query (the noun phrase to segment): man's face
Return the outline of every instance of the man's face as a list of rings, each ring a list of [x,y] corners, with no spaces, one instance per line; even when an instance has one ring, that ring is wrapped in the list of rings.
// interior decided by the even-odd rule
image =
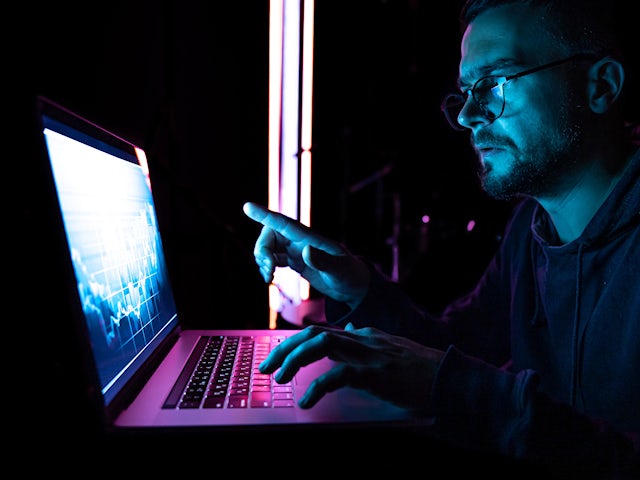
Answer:
[[[568,173],[574,168],[577,148],[581,140],[581,121],[574,106],[580,103],[574,92],[568,74],[574,66],[569,62],[506,82],[503,87],[504,107],[502,115],[492,121],[487,119],[472,99],[468,99],[458,120],[471,131],[471,140],[480,160],[479,174],[484,190],[494,198],[507,199],[520,194],[539,197],[558,195],[570,177]],[[462,92],[466,92],[482,77],[490,75],[507,76],[570,56],[560,50],[541,26],[538,13],[520,5],[510,5],[490,10],[477,17],[467,29],[462,40],[459,79]]]

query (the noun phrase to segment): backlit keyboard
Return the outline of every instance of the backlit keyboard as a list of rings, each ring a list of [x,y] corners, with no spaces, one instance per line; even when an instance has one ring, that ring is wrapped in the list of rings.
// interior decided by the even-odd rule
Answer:
[[[201,338],[183,372],[164,404],[164,408],[287,408],[294,407],[295,400],[291,383],[287,384],[277,384],[270,375],[259,373],[258,366],[274,346],[285,338],[281,336],[213,336]]]

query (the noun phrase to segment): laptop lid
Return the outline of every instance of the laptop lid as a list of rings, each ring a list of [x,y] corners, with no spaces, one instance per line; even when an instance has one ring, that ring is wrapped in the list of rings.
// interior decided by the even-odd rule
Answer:
[[[76,298],[71,302],[81,307],[76,319],[79,338],[85,336],[92,348],[92,361],[95,371],[87,374],[96,375],[105,405],[108,409],[126,385],[178,326],[177,314],[158,228],[145,153],[143,149],[111,133],[44,97],[38,97],[38,112],[58,201],[58,208],[63,225],[76,289],[69,293]]]

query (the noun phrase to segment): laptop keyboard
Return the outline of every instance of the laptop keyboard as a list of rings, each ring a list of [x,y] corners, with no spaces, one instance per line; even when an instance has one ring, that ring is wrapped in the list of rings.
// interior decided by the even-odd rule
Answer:
[[[259,373],[258,366],[274,346],[285,338],[281,336],[212,336],[201,338],[177,382],[164,404],[162,408],[292,408],[295,402],[292,384],[277,384],[270,375]]]

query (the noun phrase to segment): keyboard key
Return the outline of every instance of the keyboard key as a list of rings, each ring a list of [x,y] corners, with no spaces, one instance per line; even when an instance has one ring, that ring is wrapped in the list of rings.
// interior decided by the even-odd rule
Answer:
[[[225,397],[210,397],[206,399],[205,400],[203,404],[203,408],[224,408],[224,403]]]
[[[295,402],[292,400],[278,400],[274,399],[273,402],[273,407],[276,408],[292,408],[295,406]]]
[[[228,401],[228,408],[247,408],[248,404],[248,395],[230,395]]]
[[[251,396],[251,408],[268,408],[272,406],[271,399],[271,394],[269,391],[265,392],[256,392],[254,391]]]

